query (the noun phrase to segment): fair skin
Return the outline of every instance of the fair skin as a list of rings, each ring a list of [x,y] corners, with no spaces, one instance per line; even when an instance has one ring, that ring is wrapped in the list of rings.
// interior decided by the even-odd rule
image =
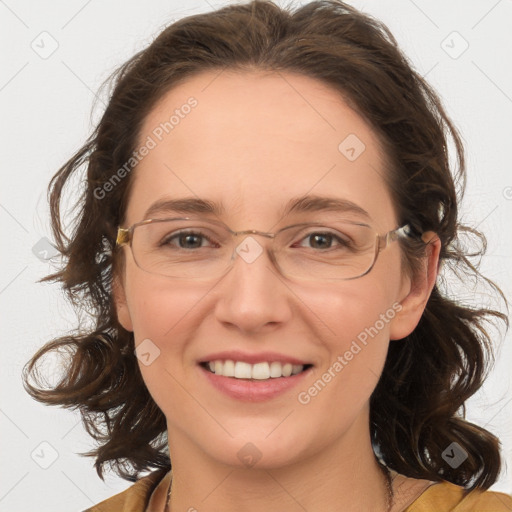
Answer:
[[[238,257],[230,271],[220,279],[201,282],[166,279],[139,269],[127,247],[125,273],[115,285],[117,316],[125,329],[134,332],[136,346],[148,337],[162,351],[150,366],[140,365],[145,384],[166,418],[173,471],[170,511],[236,511],[301,511],[316,512],[342,509],[346,512],[386,510],[386,485],[370,444],[369,401],[385,362],[389,341],[407,336],[416,327],[436,279],[440,243],[434,236],[420,274],[411,280],[401,267],[399,244],[393,243],[381,253],[370,273],[358,279],[333,283],[297,282],[278,275],[265,253],[250,264]],[[205,72],[168,92],[146,118],[139,135],[140,144],[192,95],[198,100],[198,105],[154,147],[136,167],[123,228],[143,220],[146,209],[160,198],[198,197],[222,203],[224,209],[219,218],[234,230],[256,229],[267,232],[291,223],[280,218],[279,211],[289,199],[309,194],[333,196],[349,200],[366,210],[378,234],[398,227],[395,212],[383,175],[386,165],[377,137],[361,117],[348,107],[336,91],[313,79],[296,74]],[[224,395],[205,381],[196,362],[209,352],[235,349],[247,352],[275,351],[313,362],[313,371],[299,388],[260,403],[243,402]],[[313,385],[362,332],[395,304],[402,305],[397,313],[318,395],[305,405],[298,402],[297,394]],[[399,476],[395,479],[396,509],[425,487],[425,482]],[[350,134],[356,134],[366,147],[358,158],[350,162],[337,147]],[[236,454],[250,441],[262,455],[255,465],[247,468]],[[161,492],[154,510],[164,510],[165,493]],[[313,211],[314,219],[321,219],[327,214]],[[264,246],[269,240],[257,238]]]

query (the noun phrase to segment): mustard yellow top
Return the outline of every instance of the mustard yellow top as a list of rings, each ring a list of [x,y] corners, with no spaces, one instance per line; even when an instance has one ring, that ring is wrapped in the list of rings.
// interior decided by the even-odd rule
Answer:
[[[403,510],[403,512],[512,512],[512,496],[499,492],[475,490],[464,496],[464,488],[448,482],[431,484],[419,497]],[[139,480],[126,490],[88,509],[83,512],[154,512],[147,506],[150,504],[151,494],[164,477],[169,483],[172,475],[165,470],[158,470]]]

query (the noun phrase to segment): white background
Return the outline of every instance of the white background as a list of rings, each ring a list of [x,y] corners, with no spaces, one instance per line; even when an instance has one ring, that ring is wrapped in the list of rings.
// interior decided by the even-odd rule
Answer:
[[[56,285],[35,283],[52,269],[49,264],[36,257],[31,250],[43,237],[51,238],[45,192],[51,176],[83,144],[102,108],[101,100],[91,121],[91,108],[97,88],[112,70],[150,42],[167,24],[186,15],[212,10],[228,2],[159,0],[150,1],[76,0],[47,1],[0,0],[0,36],[1,46],[0,91],[2,157],[1,161],[2,185],[0,191],[1,263],[0,287],[1,327],[0,441],[1,445],[0,512],[50,512],[82,510],[128,487],[129,483],[111,475],[103,483],[92,468],[92,460],[76,454],[93,448],[75,413],[38,404],[23,391],[20,375],[22,367],[40,345],[76,326],[74,314]],[[510,152],[512,129],[512,30],[512,1],[508,0],[371,0],[351,0],[352,4],[386,22],[415,66],[440,93],[446,107],[465,138],[468,160],[468,188],[463,207],[463,221],[486,232],[490,246],[481,267],[511,298],[511,251],[512,181]],[[512,492],[512,343],[509,335],[498,356],[498,363],[482,391],[470,401],[467,416],[500,436],[507,470],[493,489]],[[52,37],[59,48],[45,60],[32,49],[31,44],[51,49]],[[53,449],[57,458],[47,470],[39,466],[52,462]],[[457,58],[452,58],[466,46],[470,46]]]

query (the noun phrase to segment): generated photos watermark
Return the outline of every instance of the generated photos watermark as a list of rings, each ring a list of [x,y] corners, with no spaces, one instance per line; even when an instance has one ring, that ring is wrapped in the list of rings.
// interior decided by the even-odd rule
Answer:
[[[350,347],[332,363],[326,371],[315,382],[315,383],[306,390],[299,393],[297,398],[299,403],[303,405],[309,404],[313,398],[317,396],[349,363],[352,360],[368,345],[369,338],[373,339],[403,308],[401,304],[395,302],[385,313],[381,313],[378,320],[371,326],[366,328],[357,335],[356,340],[352,340]]]
[[[96,199],[101,200],[105,198],[133,169],[136,165],[142,161],[158,144],[169,133],[198,105],[198,101],[193,97],[189,97],[186,103],[175,109],[173,115],[170,116],[168,120],[161,123],[152,130],[151,135],[148,135],[143,144],[136,149],[124,164],[106,181],[102,185],[95,188],[93,194]]]

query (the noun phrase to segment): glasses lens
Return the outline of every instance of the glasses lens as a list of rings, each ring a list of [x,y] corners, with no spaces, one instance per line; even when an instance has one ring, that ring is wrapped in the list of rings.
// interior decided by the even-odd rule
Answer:
[[[138,225],[133,232],[132,248],[135,260],[139,267],[148,272],[176,278],[195,278],[216,277],[220,275],[226,270],[232,255],[232,246],[231,234],[222,226],[209,221],[175,219],[177,220],[154,221],[150,223]]]
[[[252,236],[251,244],[261,244],[261,251],[251,246],[251,255],[257,255],[252,258],[236,250],[237,244],[242,245],[245,239],[237,241],[223,225],[207,220],[188,220],[174,219],[138,225],[133,232],[132,249],[136,263],[145,271],[175,278],[208,279],[219,277],[227,271],[236,252],[249,265],[264,253],[263,245]],[[279,231],[272,243],[275,262],[283,275],[308,280],[326,280],[349,279],[361,276],[371,268],[375,260],[377,239],[374,230],[367,225],[340,219],[324,223],[303,223],[289,226]]]
[[[278,247],[276,257],[283,273],[301,279],[324,280],[350,279],[364,275],[372,266],[375,260],[377,239],[375,232],[370,226],[341,219],[326,223],[317,223],[286,228],[279,233]]]

